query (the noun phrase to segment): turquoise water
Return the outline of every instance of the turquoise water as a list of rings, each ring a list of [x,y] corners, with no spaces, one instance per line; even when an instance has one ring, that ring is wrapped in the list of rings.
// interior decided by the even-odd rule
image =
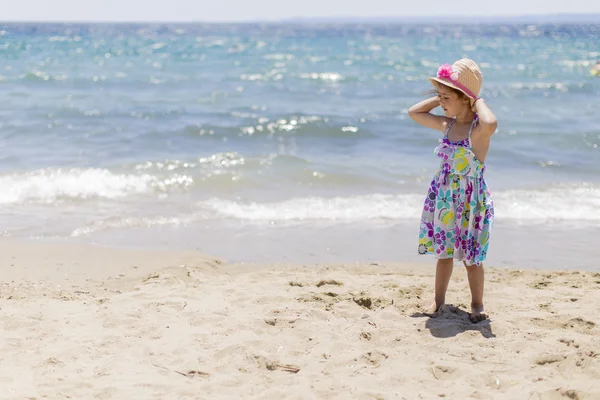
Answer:
[[[275,224],[294,227],[354,223],[372,228],[417,222],[426,187],[438,164],[433,152],[439,134],[420,127],[407,118],[406,109],[427,95],[427,77],[435,73],[439,64],[470,56],[480,64],[484,75],[484,96],[500,121],[487,161],[486,177],[496,201],[497,220],[508,225],[563,223],[596,227],[600,219],[600,79],[590,75],[589,69],[600,57],[600,25],[333,25],[329,24],[215,25],[117,25],[5,24],[0,29],[0,221],[5,236],[93,240],[103,234],[142,244],[158,226],[196,238],[210,225],[238,229]],[[178,244],[196,245],[193,239],[179,239]]]

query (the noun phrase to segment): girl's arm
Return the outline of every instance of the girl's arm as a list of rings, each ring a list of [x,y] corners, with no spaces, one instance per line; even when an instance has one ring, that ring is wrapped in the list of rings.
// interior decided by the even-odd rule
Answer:
[[[423,126],[444,132],[446,127],[447,118],[443,116],[437,116],[430,113],[431,109],[432,110],[440,105],[438,97],[436,96],[418,103],[412,106],[408,111],[408,115],[416,122]]]
[[[495,115],[485,103],[484,99],[478,98],[475,102],[473,107],[475,112],[477,112],[479,120],[478,126],[482,133],[490,136],[494,134],[496,130],[497,126],[497,120]]]

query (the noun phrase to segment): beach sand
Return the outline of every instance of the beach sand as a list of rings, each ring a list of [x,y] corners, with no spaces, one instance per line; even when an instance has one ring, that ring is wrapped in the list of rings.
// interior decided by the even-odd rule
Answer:
[[[350,399],[600,399],[600,273],[588,271],[548,271],[487,268],[485,301],[492,320],[477,324],[470,323],[466,311],[470,298],[464,268],[455,268],[447,299],[451,305],[436,319],[423,315],[424,307],[431,302],[434,266],[399,264],[284,265],[230,264],[200,253],[105,248],[88,245],[27,242],[2,239],[0,243],[1,277],[0,398],[11,399]]]

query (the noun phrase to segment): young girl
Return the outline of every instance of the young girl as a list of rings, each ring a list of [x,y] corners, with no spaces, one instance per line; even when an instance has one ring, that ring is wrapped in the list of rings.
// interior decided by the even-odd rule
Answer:
[[[452,65],[444,64],[438,69],[437,76],[429,79],[437,91],[436,96],[412,106],[408,111],[409,116],[421,125],[443,132],[443,137],[434,152],[440,159],[440,166],[430,185],[422,213],[418,248],[419,254],[434,254],[437,260],[435,283],[435,302],[432,309],[436,314],[445,303],[445,297],[453,267],[453,258],[463,262],[467,270],[472,298],[470,320],[475,323],[487,318],[483,305],[484,271],[482,263],[486,257],[494,213],[493,202],[483,176],[485,168],[484,163],[489,147],[491,138],[497,127],[496,117],[479,96],[482,83],[482,75],[476,63],[468,59],[461,59]],[[445,115],[439,116],[430,113],[437,106],[442,106]]]

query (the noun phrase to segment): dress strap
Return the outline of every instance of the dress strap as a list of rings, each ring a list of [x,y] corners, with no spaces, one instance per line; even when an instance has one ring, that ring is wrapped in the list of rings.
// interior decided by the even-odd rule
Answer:
[[[448,134],[451,127],[455,121],[455,119],[451,119],[453,120],[447,124],[447,127],[445,133],[445,137],[448,138]]]
[[[469,130],[468,136],[469,142],[470,144],[471,134],[473,129],[476,125],[478,120],[478,116],[476,113],[475,116]]]

